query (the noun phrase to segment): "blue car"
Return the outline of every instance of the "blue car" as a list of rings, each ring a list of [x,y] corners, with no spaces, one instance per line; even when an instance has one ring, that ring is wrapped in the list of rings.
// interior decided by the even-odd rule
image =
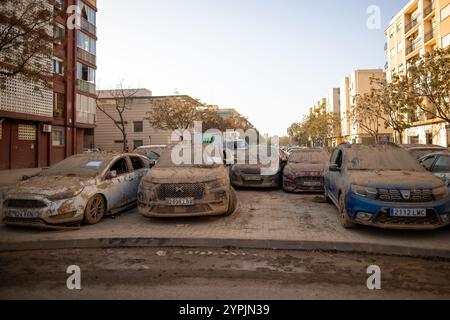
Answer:
[[[330,161],[326,166],[324,175],[325,185],[325,197],[337,206],[339,213],[339,219],[343,227],[348,228],[354,227],[359,224],[394,229],[434,229],[446,226],[450,223],[450,199],[448,189],[444,182],[427,171],[404,149],[393,144],[373,145],[346,144],[338,146],[332,153]]]

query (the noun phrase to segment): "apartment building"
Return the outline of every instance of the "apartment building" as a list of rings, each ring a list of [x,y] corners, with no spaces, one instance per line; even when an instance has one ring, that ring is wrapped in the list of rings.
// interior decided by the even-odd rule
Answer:
[[[450,0],[411,0],[390,22],[389,26],[385,32],[387,40],[385,47],[387,58],[387,62],[385,66],[388,81],[395,74],[402,74],[407,70],[408,66],[412,59],[422,56],[426,53],[436,48],[446,48],[450,43]],[[417,112],[409,115],[409,119],[413,127],[406,130],[402,141],[409,143],[432,143],[441,145],[446,147],[450,145],[450,131],[443,121],[431,118],[429,115],[424,115]]]
[[[356,98],[370,92],[373,86],[371,82],[371,78],[383,79],[385,75],[384,71],[379,69],[369,69],[365,70],[355,70],[347,77],[345,77],[341,83],[340,94],[342,127],[341,129],[343,141],[351,143],[363,143],[365,144],[374,143],[374,139],[359,125],[351,118],[352,110],[357,107],[358,102]],[[392,141],[393,137],[393,130],[390,128],[385,128],[384,123],[380,118],[379,127],[380,139],[386,141]]]
[[[152,92],[146,89],[137,89],[133,95],[127,109],[123,114],[127,136],[127,148],[131,151],[140,146],[145,145],[166,145],[171,143],[171,137],[172,131],[156,129],[145,119],[152,108],[156,108],[162,100],[175,97],[184,100],[190,100],[196,103],[197,101],[187,95],[169,96],[152,96]],[[95,132],[95,146],[106,151],[121,151],[123,148],[123,135],[112,120],[102,112],[98,110],[97,117],[97,126]],[[99,103],[106,112],[119,122],[119,115],[115,108],[115,103],[114,96],[117,96],[114,90],[100,90],[98,94]]]
[[[327,113],[334,113],[338,119],[340,119],[341,111],[340,104],[341,106],[340,92],[340,88],[332,88],[329,92],[328,96],[326,100],[326,109]],[[339,122],[333,125],[330,129],[330,135],[329,146],[334,147],[342,143],[341,123]]]
[[[96,95],[95,84],[96,56],[96,21],[97,5],[96,0],[28,0],[39,1],[50,10],[54,10],[55,16],[53,23],[49,23],[49,34],[53,33],[53,42],[48,45],[53,47],[53,58],[40,58],[51,74],[53,70],[53,79],[50,87],[34,84],[19,75],[7,80],[4,87],[0,91],[0,169],[11,169],[48,166],[56,163],[71,155],[81,152],[84,147],[89,147],[93,142],[96,114],[95,99]],[[66,23],[70,14],[66,13],[66,8],[73,5],[78,5],[76,28],[68,28]]]

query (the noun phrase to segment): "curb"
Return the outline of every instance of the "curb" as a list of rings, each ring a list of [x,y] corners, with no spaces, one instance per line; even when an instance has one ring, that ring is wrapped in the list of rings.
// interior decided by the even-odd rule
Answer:
[[[61,240],[48,240],[11,243],[0,243],[0,252],[45,250],[64,249],[82,249],[105,248],[132,248],[177,247],[220,248],[255,249],[286,250],[323,251],[352,252],[416,257],[450,259],[450,250],[438,249],[418,248],[393,245],[382,245],[366,243],[340,242],[313,241],[238,239],[190,238],[144,238],[140,237],[136,238],[129,237],[123,238],[113,238],[85,239]]]

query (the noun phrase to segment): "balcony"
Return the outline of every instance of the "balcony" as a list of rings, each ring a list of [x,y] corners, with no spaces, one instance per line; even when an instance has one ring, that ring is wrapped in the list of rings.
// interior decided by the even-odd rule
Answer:
[[[93,65],[96,65],[96,56],[80,48],[77,48],[77,58],[87,62]]]
[[[434,34],[434,30],[429,31],[427,34],[426,33],[424,37],[425,43],[426,43],[431,40],[435,37]]]
[[[431,4],[424,8],[424,17],[426,17],[434,11],[434,6],[431,2]]]
[[[95,84],[85,81],[86,80],[77,79],[77,90],[90,93],[91,94],[96,94],[96,88]]]
[[[415,38],[412,42],[411,40],[411,45],[406,48],[406,55],[408,55],[412,53],[419,48],[420,48],[421,44],[422,37],[421,39],[420,37],[416,39]]]
[[[416,20],[413,20],[407,24],[405,26],[405,33],[407,33],[414,28],[414,27],[418,25],[418,19],[414,19]]]
[[[84,18],[81,18],[81,28],[86,31],[92,34],[92,35],[96,35],[96,26],[93,24],[89,22]]]

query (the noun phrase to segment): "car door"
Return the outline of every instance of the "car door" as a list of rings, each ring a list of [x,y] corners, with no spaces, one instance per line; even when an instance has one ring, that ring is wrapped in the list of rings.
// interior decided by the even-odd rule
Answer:
[[[132,169],[130,173],[130,176],[129,180],[130,184],[127,188],[127,194],[130,199],[134,199],[131,201],[135,201],[137,197],[138,188],[142,178],[146,175],[149,169],[150,164],[149,160],[142,157],[136,156],[130,156],[129,158],[131,167]]]
[[[338,200],[338,191],[339,193],[338,184],[338,180],[340,177],[341,172],[339,171],[334,171],[329,169],[333,166],[335,166],[340,169],[341,169],[342,165],[343,154],[342,150],[338,149],[336,149],[333,153],[331,157],[330,164],[330,168],[328,168],[327,180],[328,191],[327,189],[328,194],[332,199],[333,200],[337,202]]]
[[[128,196],[124,191],[129,183],[129,166],[128,161],[126,157],[121,157],[113,161],[105,175],[104,181],[99,187],[103,192],[107,198],[107,201],[109,210],[119,208],[126,204],[128,200]]]
[[[431,169],[431,171],[434,175],[439,177],[448,182],[450,177],[450,156],[445,155],[442,155],[438,156]]]

